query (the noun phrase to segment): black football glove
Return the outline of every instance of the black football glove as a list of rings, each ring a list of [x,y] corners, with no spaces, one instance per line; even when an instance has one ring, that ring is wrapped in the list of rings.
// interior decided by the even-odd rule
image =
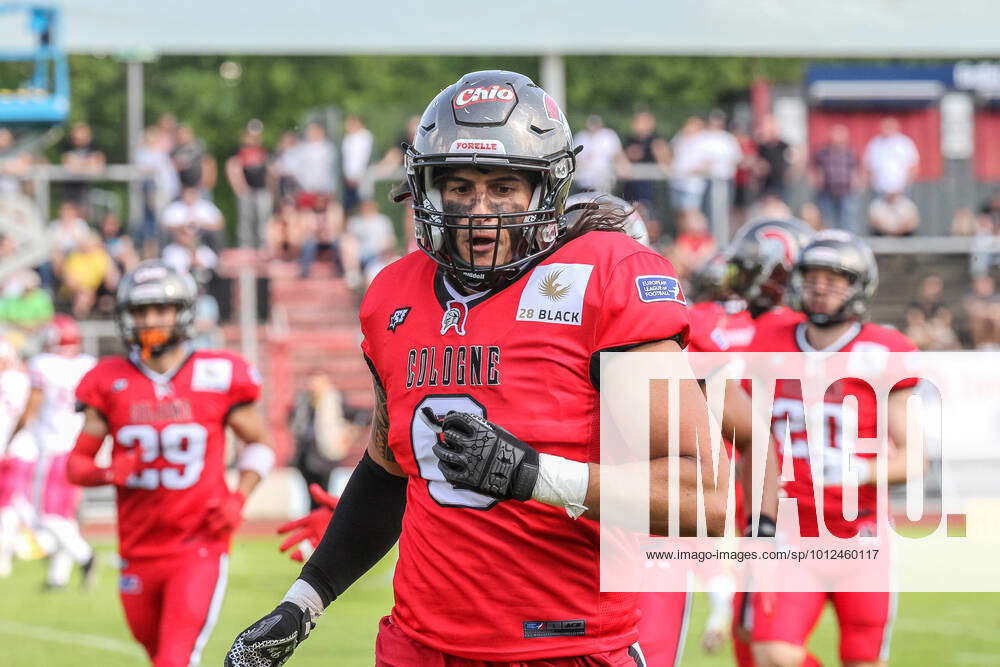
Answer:
[[[424,408],[421,415],[433,431],[440,434],[439,441],[432,449],[439,459],[438,466],[447,481],[457,488],[472,490],[501,500],[512,499],[523,501],[530,500],[538,477],[539,453],[504,429],[477,416],[468,413],[451,411],[440,421],[429,408]]]
[[[278,667],[285,664],[291,657],[296,647],[306,639],[315,624],[309,611],[304,611],[292,602],[284,601],[274,611],[256,622],[237,636],[224,661],[225,667]]]
[[[770,517],[761,513],[759,516],[758,524],[755,532],[753,524],[753,517],[749,516],[745,525],[743,535],[745,537],[751,537],[764,539],[769,538],[774,538],[776,535],[776,522]]]

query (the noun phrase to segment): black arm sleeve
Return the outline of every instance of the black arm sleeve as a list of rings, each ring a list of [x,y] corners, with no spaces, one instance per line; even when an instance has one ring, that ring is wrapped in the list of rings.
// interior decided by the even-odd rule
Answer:
[[[376,463],[366,452],[350,478],[322,540],[302,570],[299,578],[310,584],[322,598],[325,607],[371,568],[389,551],[399,538],[406,501],[407,479],[390,473]]]

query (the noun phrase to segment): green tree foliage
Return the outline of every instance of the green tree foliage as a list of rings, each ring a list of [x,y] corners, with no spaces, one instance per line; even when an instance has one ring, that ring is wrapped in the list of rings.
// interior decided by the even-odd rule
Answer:
[[[236,146],[244,124],[253,117],[264,122],[266,142],[272,147],[283,131],[299,128],[310,115],[333,110],[326,118],[341,118],[346,113],[359,113],[376,137],[376,157],[402,138],[407,117],[419,112],[439,90],[470,70],[500,68],[516,70],[539,80],[539,58],[526,56],[452,56],[434,57],[378,56],[167,56],[144,65],[145,121],[152,124],[162,113],[173,113],[181,123],[189,123],[220,164],[220,178],[215,197],[231,222],[234,216],[232,197],[221,168]],[[804,61],[792,59],[616,56],[569,56],[567,62],[567,109],[572,126],[580,127],[589,113],[601,113],[608,125],[627,132],[628,118],[639,107],[655,113],[664,132],[672,133],[687,114],[705,112],[721,102],[742,95],[757,75],[785,85],[800,82]],[[71,121],[90,121],[97,141],[113,163],[127,158],[125,64],[114,57],[74,56],[70,59],[72,92]],[[228,60],[238,64],[242,74],[233,80],[221,77],[220,66]]]

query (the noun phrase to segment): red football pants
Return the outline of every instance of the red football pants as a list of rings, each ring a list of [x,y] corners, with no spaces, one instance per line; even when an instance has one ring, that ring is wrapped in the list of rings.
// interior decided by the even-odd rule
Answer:
[[[390,616],[385,616],[381,620],[377,637],[375,663],[376,667],[647,667],[642,655],[636,645],[618,650],[583,656],[512,662],[503,662],[472,660],[449,655],[419,643],[408,636],[393,622]]]
[[[132,559],[124,563],[120,581],[120,596],[129,627],[134,637],[146,650],[154,667],[183,667],[198,665],[203,650],[218,618],[226,588],[228,555],[202,547],[185,553],[159,558]]]
[[[734,619],[734,623],[742,621],[742,628],[748,629],[752,642],[781,641],[804,647],[819,618],[828,599],[834,606],[840,631],[840,657],[843,662],[887,660],[892,626],[896,610],[896,594],[888,592],[774,592],[765,594],[770,596],[771,613],[765,613],[760,593],[738,594],[735,603],[743,617]],[[749,595],[750,603],[742,602],[743,595]]]
[[[660,592],[658,593],[640,593],[638,597],[638,606],[641,612],[639,627],[639,642],[646,660],[651,667],[670,667],[680,664],[686,635],[691,605],[691,592],[682,592],[670,593]]]

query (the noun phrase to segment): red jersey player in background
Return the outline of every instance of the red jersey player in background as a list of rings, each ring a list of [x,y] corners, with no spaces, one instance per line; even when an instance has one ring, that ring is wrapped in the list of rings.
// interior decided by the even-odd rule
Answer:
[[[246,497],[271,468],[275,457],[267,444],[264,420],[254,405],[260,394],[260,379],[255,369],[238,355],[223,351],[193,350],[188,343],[193,324],[196,288],[192,278],[155,259],[141,263],[121,281],[117,296],[117,317],[120,333],[130,353],[125,357],[106,357],[81,380],[76,395],[86,420],[68,464],[69,480],[84,486],[116,485],[119,549],[124,562],[120,580],[120,596],[131,632],[144,647],[154,667],[179,667],[197,665],[223,601],[231,536],[241,520]],[[231,492],[225,481],[225,430],[228,425],[245,444],[238,460],[239,478],[237,489]],[[113,438],[111,467],[101,469],[93,461],[106,436]]]
[[[687,317],[680,285],[669,263],[623,234],[624,216],[599,209],[569,231],[562,211],[576,162],[568,125],[556,102],[526,77],[511,72],[489,71],[468,74],[439,94],[423,114],[413,146],[406,151],[407,173],[420,249],[382,270],[366,294],[361,309],[364,351],[374,376],[376,403],[371,444],[342,495],[323,539],[278,607],[237,637],[225,661],[233,667],[281,663],[308,634],[317,615],[399,541],[392,612],[380,622],[375,665],[445,665],[464,667],[543,664],[552,667],[645,665],[637,640],[635,595],[599,591],[599,432],[597,426],[601,350],[679,351],[686,341]],[[686,488],[712,459],[705,442],[697,442],[695,427],[708,428],[703,397],[696,388],[684,387],[679,415],[681,484]],[[665,530],[667,464],[665,400],[653,395],[651,512]],[[721,529],[721,494],[712,489],[704,495],[710,532]],[[679,509],[685,532],[697,524],[696,492],[688,488]]]
[[[38,453],[37,467],[35,471],[36,537],[50,560],[44,590],[63,589],[68,583],[74,562],[82,568],[84,584],[89,584],[95,571],[93,550],[80,533],[76,515],[81,497],[80,488],[67,480],[67,460],[82,426],[84,418],[75,411],[75,389],[80,380],[97,362],[94,357],[81,351],[82,338],[78,323],[70,316],[62,313],[55,315],[45,331],[45,351],[30,360],[28,367],[31,389],[29,399],[11,437],[15,440],[23,427],[34,440]]]
[[[868,306],[879,280],[874,254],[862,240],[842,230],[818,233],[802,252],[792,275],[792,297],[805,315],[807,321],[773,320],[765,327],[759,327],[750,351],[854,352],[876,359],[886,353],[914,351],[916,346],[896,330],[865,322]],[[847,667],[877,667],[888,660],[889,632],[895,610],[894,594],[887,592],[826,592],[819,588],[812,592],[775,592],[766,608],[761,602],[762,596],[751,592],[747,611],[742,620],[752,640],[753,659],[758,667],[796,667],[820,664],[804,647],[828,599],[834,606],[840,628],[840,658]],[[772,420],[776,441],[787,444],[778,454],[793,457],[794,480],[785,484],[784,493],[798,501],[800,534],[805,537],[818,535],[802,399],[797,386],[787,381],[777,381]],[[842,434],[838,430],[824,444],[824,521],[835,536],[875,535],[876,491],[876,459],[858,454],[849,455],[860,477],[857,519],[847,521],[843,516]],[[916,379],[898,383],[889,396],[887,432],[892,446],[886,454],[889,485],[906,481],[906,403]],[[840,415],[845,395],[854,395],[858,402],[858,436],[875,438],[877,407],[872,396],[863,389],[864,384],[849,378],[839,381],[826,396],[825,415]]]
[[[700,316],[716,320],[717,326],[723,333],[727,351],[746,350],[750,344],[758,327],[773,319],[802,319],[801,315],[790,309],[784,303],[790,275],[801,250],[811,239],[814,231],[798,219],[791,218],[786,220],[767,219],[748,222],[738,230],[722,257],[723,295],[734,296],[744,304],[742,309],[735,307],[731,299],[721,302],[713,300],[694,304],[693,309],[700,312]],[[713,259],[717,263],[705,268],[710,270],[718,266],[719,260]]]

